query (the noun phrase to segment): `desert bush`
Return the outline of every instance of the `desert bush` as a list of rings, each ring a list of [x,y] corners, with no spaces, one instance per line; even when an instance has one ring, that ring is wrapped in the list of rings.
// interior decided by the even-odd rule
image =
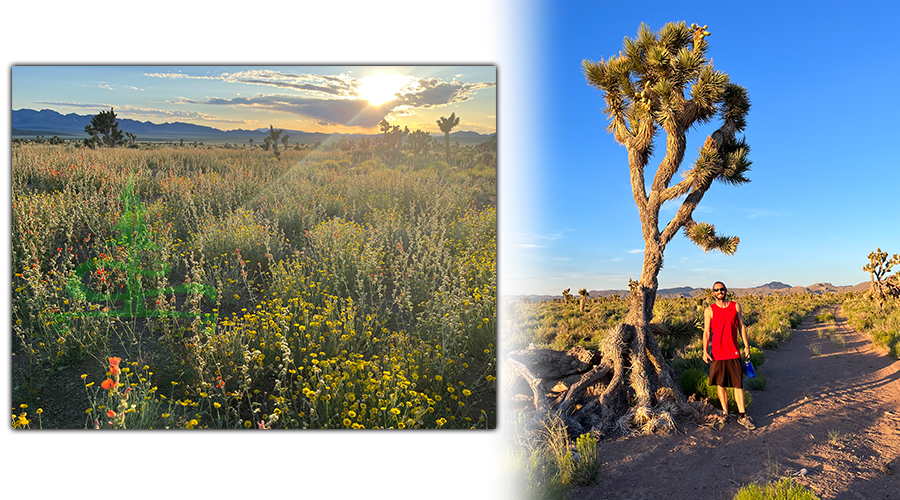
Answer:
[[[765,484],[761,486],[754,483],[749,484],[741,488],[732,499],[735,500],[820,500],[808,488],[789,479],[788,477],[777,482]]]
[[[708,385],[708,373],[698,368],[687,368],[680,377],[679,383],[683,393],[687,396],[694,395],[701,398],[706,398],[706,385]]]
[[[682,373],[689,369],[697,369],[705,373],[708,372],[708,365],[702,358],[703,351],[701,346],[703,340],[698,340],[689,348],[685,349],[680,352],[669,362],[671,367],[678,373]]]
[[[854,328],[869,335],[875,344],[885,348],[890,356],[900,358],[900,299],[887,297],[880,308],[876,302],[866,297],[850,297],[843,303],[843,310],[847,313],[849,324]]]
[[[596,437],[588,432],[576,437],[573,442],[565,425],[559,416],[549,415],[539,430],[531,431],[523,429],[524,423],[521,417],[513,424],[517,427],[516,439],[507,452],[507,469],[510,473],[509,482],[515,486],[518,498],[541,499],[564,499],[574,486],[593,484],[600,466]]]
[[[750,349],[750,360],[754,367],[759,367],[765,363],[766,357],[765,352],[755,347],[751,346]]]
[[[747,385],[750,389],[755,390],[764,390],[767,384],[767,376],[762,372],[757,372],[755,377],[747,379]]]
[[[694,395],[699,398],[707,399],[711,405],[717,408],[722,408],[718,395],[717,387],[709,385],[709,376],[701,370],[693,368],[684,371],[678,383],[686,396]],[[734,388],[727,388],[728,406],[730,411],[737,412],[737,407],[734,398]],[[750,407],[752,400],[751,394],[743,389],[744,397],[745,409]]]
[[[835,317],[833,313],[828,311],[817,314],[815,317],[815,323],[831,323],[835,322]]]

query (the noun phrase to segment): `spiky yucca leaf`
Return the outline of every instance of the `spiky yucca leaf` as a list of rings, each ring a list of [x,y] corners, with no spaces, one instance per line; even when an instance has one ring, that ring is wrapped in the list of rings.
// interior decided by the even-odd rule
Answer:
[[[741,132],[746,126],[746,120],[745,118],[749,111],[751,105],[746,88],[736,84],[729,83],[726,88],[721,97],[722,107],[721,115],[723,120],[729,120],[733,121],[736,127],[736,131]]]
[[[727,74],[718,71],[708,65],[703,67],[698,77],[696,82],[691,89],[691,96],[701,111],[699,118],[702,124],[708,121],[716,114],[716,104],[720,99],[724,92],[729,82],[729,78]]]
[[[681,48],[686,47],[691,41],[692,35],[685,22],[669,23],[662,28],[659,35],[659,44],[666,48],[673,55],[678,52]]]
[[[706,252],[713,250],[717,250],[727,255],[732,255],[736,252],[740,239],[735,236],[720,236],[716,233],[715,226],[704,222],[698,223],[690,223],[686,225],[684,230],[687,237]]]
[[[693,242],[705,250],[712,246],[715,238],[715,228],[712,224],[701,222],[689,227],[685,227],[686,236]]]
[[[731,237],[723,236],[716,238],[716,245],[714,249],[719,251],[725,254],[730,256],[735,254],[740,241],[739,237],[735,236]]]
[[[751,181],[745,175],[750,169],[752,163],[749,159],[750,148],[742,137],[740,141],[728,146],[722,172],[717,178],[721,182],[732,185],[738,185],[746,183]]]

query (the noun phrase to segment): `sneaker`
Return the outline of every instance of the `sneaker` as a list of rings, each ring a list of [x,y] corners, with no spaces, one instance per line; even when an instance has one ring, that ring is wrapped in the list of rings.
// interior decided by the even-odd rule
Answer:
[[[731,415],[729,414],[724,414],[720,412],[717,412],[714,420],[712,423],[713,427],[722,430],[730,419]]]
[[[752,430],[756,428],[755,424],[752,421],[751,417],[746,415],[738,418],[737,423],[749,430]]]

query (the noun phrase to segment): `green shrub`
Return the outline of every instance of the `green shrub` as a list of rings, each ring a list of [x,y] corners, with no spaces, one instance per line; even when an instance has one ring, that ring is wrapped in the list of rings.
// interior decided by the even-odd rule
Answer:
[[[711,404],[717,408],[721,408],[721,404],[719,400],[716,386],[709,386],[709,375],[698,369],[692,368],[685,371],[680,380],[680,387],[686,396],[694,395],[699,398],[705,398]],[[728,388],[727,390],[729,411],[737,412],[737,407],[734,398],[734,389]],[[744,389],[744,397],[745,409],[751,406],[752,396]]]
[[[687,396],[694,395],[701,398],[706,396],[706,387],[708,384],[708,374],[697,368],[688,368],[682,375],[679,382],[683,393]]]
[[[710,404],[717,408],[721,408],[721,404],[717,392],[717,387],[707,385],[706,392],[707,390],[707,398]],[[738,410],[734,397],[734,388],[727,388],[727,395],[729,412],[736,413]],[[743,390],[745,411],[752,405],[752,397],[750,393],[745,390]],[[708,377],[706,381],[708,385]]]
[[[815,316],[815,323],[824,323],[835,322],[835,318],[833,312],[823,312]]]
[[[755,347],[750,346],[750,360],[754,367],[757,368],[764,364],[766,359],[766,355],[765,352]]]
[[[572,443],[569,438],[568,428],[559,416],[554,415],[549,417],[541,430],[516,429],[517,440],[507,454],[507,470],[511,473],[510,483],[515,485],[518,498],[541,499],[564,499],[575,485],[590,485],[595,481],[600,465],[597,449],[597,438],[589,433],[582,434]],[[520,418],[512,424],[517,427],[524,425],[524,420]]]
[[[733,498],[733,500],[820,500],[809,489],[802,485],[794,482],[790,478],[785,478],[778,482],[774,483],[769,483],[763,486],[755,484],[750,484],[741,488]]]
[[[684,372],[689,369],[696,369],[704,373],[704,374],[708,372],[709,366],[702,358],[702,349],[698,346],[697,348],[693,348],[683,352],[680,356],[677,356],[669,363],[676,372]]]
[[[579,455],[579,459],[575,470],[574,479],[574,484],[587,485],[593,483],[596,478],[600,465],[597,447],[598,442],[596,437],[589,433],[584,433],[576,439],[576,451]]]
[[[765,374],[760,372],[757,372],[756,376],[752,378],[748,378],[747,385],[750,389],[755,390],[764,390],[766,386],[767,382],[767,378]]]

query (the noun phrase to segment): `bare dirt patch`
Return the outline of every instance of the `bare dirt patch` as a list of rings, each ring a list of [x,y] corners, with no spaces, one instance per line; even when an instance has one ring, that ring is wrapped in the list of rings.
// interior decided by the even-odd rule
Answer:
[[[767,361],[757,369],[768,378],[765,390],[752,391],[753,403],[748,409],[758,428],[749,432],[732,420],[722,428],[683,422],[676,433],[600,441],[599,454],[603,463],[595,485],[575,489],[570,497],[582,500],[624,499],[731,499],[741,486],[789,477],[811,488],[822,500],[865,499],[900,500],[900,360],[888,357],[883,349],[875,347],[867,337],[850,328],[839,307],[834,309],[836,323],[816,324],[812,314],[795,330],[791,341],[773,351],[767,351]]]

